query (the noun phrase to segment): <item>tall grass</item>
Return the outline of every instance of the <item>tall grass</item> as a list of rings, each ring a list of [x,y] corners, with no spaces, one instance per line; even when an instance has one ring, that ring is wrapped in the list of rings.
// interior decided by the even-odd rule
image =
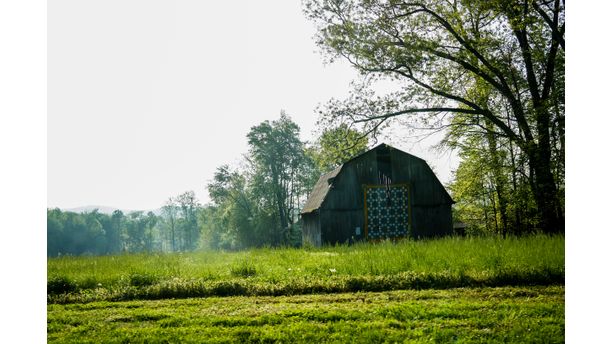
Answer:
[[[280,248],[266,248],[237,252],[204,251],[200,252],[167,254],[146,254],[92,257],[64,257],[48,259],[48,302],[64,302],[109,299],[155,298],[221,295],[285,295],[289,294],[367,290],[384,290],[433,287],[438,288],[477,285],[547,284],[564,282],[564,236],[532,236],[505,238],[448,238],[419,241],[384,242],[376,244],[362,243],[350,246],[344,245],[314,249]]]

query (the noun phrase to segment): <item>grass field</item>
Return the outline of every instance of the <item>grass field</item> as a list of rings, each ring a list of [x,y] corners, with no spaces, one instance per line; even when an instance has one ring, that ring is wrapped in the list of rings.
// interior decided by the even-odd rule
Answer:
[[[178,254],[148,254],[96,257],[65,257],[48,259],[48,303],[59,303],[192,297],[249,295],[254,296],[397,290],[408,289],[524,285],[564,284],[564,237],[535,236],[530,237],[502,239],[496,238],[447,238],[437,240],[327,247],[319,249],[258,249],[240,252],[198,252]]]
[[[294,248],[260,249],[238,252],[200,252],[169,254],[149,254],[91,257],[64,257],[48,259],[47,300],[48,342],[286,342],[543,342],[564,342],[564,236],[534,236],[517,238],[459,238],[299,249]]]
[[[96,302],[84,304],[48,305],[48,342],[78,342],[101,343],[140,342],[157,343],[215,342],[236,343],[254,342],[315,343],[339,342],[350,343],[417,342],[534,343],[562,343],[564,339],[564,288],[560,286],[468,288],[439,290],[402,291],[317,295],[305,295],[289,297],[218,297],[152,301]]]

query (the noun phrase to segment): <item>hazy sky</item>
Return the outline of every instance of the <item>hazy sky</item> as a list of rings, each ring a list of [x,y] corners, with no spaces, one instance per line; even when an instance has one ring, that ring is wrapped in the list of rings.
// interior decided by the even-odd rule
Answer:
[[[325,66],[313,40],[314,26],[302,15],[300,1],[115,1],[74,1],[59,0],[48,3],[48,206],[66,208],[88,205],[102,205],[128,209],[153,209],[162,205],[167,198],[192,189],[203,203],[209,200],[204,187],[217,167],[225,163],[235,164],[248,149],[245,136],[250,128],[265,120],[278,118],[281,109],[285,110],[301,128],[303,141],[311,139],[316,119],[315,107],[333,97],[342,98],[347,95],[350,81],[359,75],[344,62]],[[443,183],[449,181],[458,158],[448,154],[436,154],[427,149],[432,141],[416,144],[398,143],[389,143],[427,160],[434,168]]]

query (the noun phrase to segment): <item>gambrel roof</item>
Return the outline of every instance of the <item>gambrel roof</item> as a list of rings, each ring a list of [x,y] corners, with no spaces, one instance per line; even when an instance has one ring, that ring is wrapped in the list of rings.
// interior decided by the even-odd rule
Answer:
[[[308,198],[300,214],[305,214],[310,213],[320,208],[328,194],[330,189],[331,189],[333,180],[339,175],[343,167],[362,156],[371,152],[381,147],[386,147],[397,151],[423,162],[432,175],[436,182],[446,195],[450,203],[455,203],[435,174],[428,165],[425,160],[395,148],[384,143],[380,144],[367,151],[357,155],[348,160],[333,170],[322,175],[318,180]]]

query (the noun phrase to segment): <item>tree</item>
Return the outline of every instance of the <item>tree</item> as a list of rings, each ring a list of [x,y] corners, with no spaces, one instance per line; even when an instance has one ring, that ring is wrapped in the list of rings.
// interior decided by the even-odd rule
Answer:
[[[251,128],[247,136],[250,149],[250,162],[252,170],[251,188],[258,199],[257,203],[275,215],[278,220],[278,225],[271,228],[270,239],[273,245],[289,243],[289,239],[292,235],[292,228],[299,216],[300,201],[304,198],[308,191],[314,164],[305,153],[304,143],[299,140],[299,127],[281,110],[280,119],[273,121],[265,121],[258,125]]]
[[[218,206],[212,205],[206,205],[199,210],[198,215],[198,221],[200,228],[201,235],[200,246],[204,248],[213,249],[230,249],[231,247],[227,235],[227,226],[225,226],[220,215],[220,210]]]
[[[147,252],[151,252],[155,250],[155,228],[158,221],[157,215],[150,211],[146,213],[146,218],[144,219],[145,225],[144,245]]]
[[[162,208],[162,220],[165,228],[164,233],[166,233],[166,241],[169,241],[170,247],[172,252],[176,252],[178,248],[177,239],[177,229],[176,231],[177,223],[178,211],[177,207],[173,198],[171,196],[166,202]]]
[[[221,165],[215,172],[213,179],[207,186],[208,191],[215,207],[208,207],[208,214],[216,219],[206,221],[206,231],[209,238],[209,242],[217,248],[243,248],[251,246],[257,246],[265,241],[265,235],[255,223],[254,218],[262,215],[257,209],[253,196],[247,188],[247,179],[244,174],[231,170],[228,165]]]
[[[127,247],[129,252],[141,252],[150,250],[150,245],[152,242],[152,233],[150,228],[151,218],[145,215],[143,211],[135,211],[128,214],[126,225],[127,231]]]
[[[81,215],[85,218],[85,223],[88,239],[88,247],[85,252],[96,254],[102,254],[107,252],[107,240],[105,228],[108,228],[110,222],[107,215],[99,213],[97,208],[92,211]]]
[[[488,132],[515,145],[526,157],[529,169],[529,185],[538,209],[540,229],[548,233],[564,230],[562,195],[564,163],[564,55],[565,5],[559,1],[465,0],[451,2],[444,0],[413,1],[329,0],[307,0],[304,11],[319,27],[318,43],[331,59],[343,57],[366,76],[362,84],[357,84],[348,100],[331,100],[324,111],[330,118],[346,123],[361,123],[367,133],[376,134],[380,128],[396,118],[408,118],[410,127],[439,129],[459,124],[467,129]],[[370,84],[380,78],[394,79],[401,88],[384,96],[376,96]],[[487,102],[482,102],[476,89],[482,89],[483,84],[489,90]],[[453,116],[460,116],[462,121],[453,121]]]
[[[100,213],[97,209],[90,212],[81,213],[63,212],[59,209],[47,209],[47,217],[48,255],[53,256],[61,254],[71,254],[75,255],[86,254],[111,254],[119,252],[135,252],[163,250],[163,245],[156,245],[162,240],[158,226],[160,218],[153,213],[133,212],[126,216],[119,210],[114,211],[111,215]]]
[[[238,249],[255,246],[272,245],[300,245],[301,235],[298,220],[301,207],[318,176],[318,171],[313,160],[306,152],[305,144],[299,139],[299,127],[282,111],[280,118],[272,121],[265,121],[251,128],[247,136],[249,147],[249,155],[237,170],[224,165],[216,169],[213,179],[206,186],[212,202],[201,210],[199,219],[203,235],[202,242],[205,246],[213,248]]]
[[[188,191],[181,194],[174,199],[178,207],[181,216],[179,221],[181,230],[183,234],[183,250],[192,250],[196,248],[199,240],[199,229],[197,221],[197,211],[200,206],[193,191]]]
[[[331,127],[318,123],[324,126],[321,133],[317,139],[314,145],[308,152],[317,165],[320,172],[323,173],[330,171],[349,159],[357,155],[366,151],[368,146],[368,139],[358,131],[349,127],[347,124],[343,123],[338,126]]]
[[[57,256],[57,255],[65,252],[63,246],[64,242],[64,223],[61,210],[57,208],[53,209],[47,209],[47,256]]]
[[[120,252],[124,249],[122,240],[124,220],[125,216],[121,210],[116,210],[112,213],[109,227],[106,232],[107,236],[108,250],[109,253],[115,253]]]

